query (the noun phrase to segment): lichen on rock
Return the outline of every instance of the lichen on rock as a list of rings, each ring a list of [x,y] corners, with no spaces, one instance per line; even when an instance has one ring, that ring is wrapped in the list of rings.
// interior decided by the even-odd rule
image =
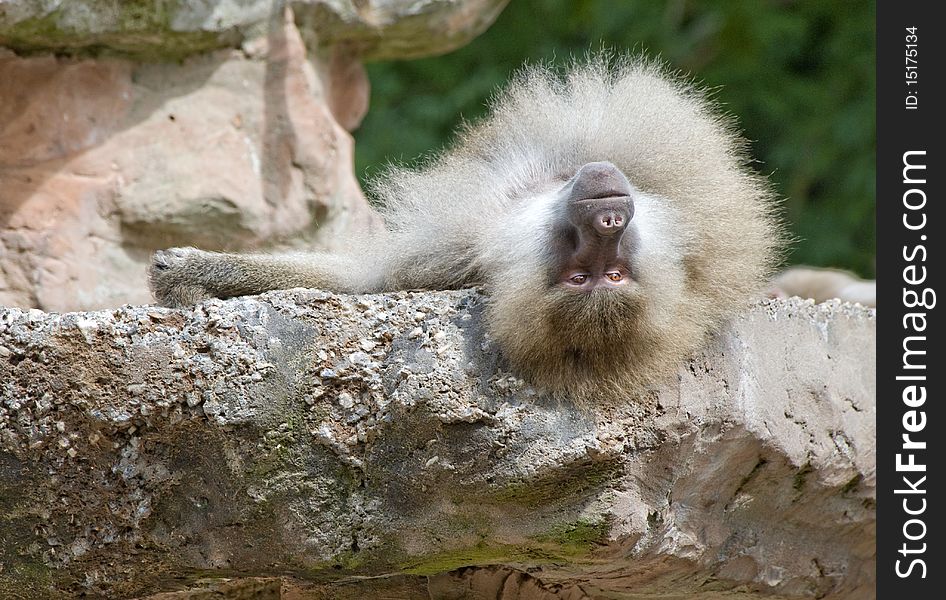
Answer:
[[[359,47],[366,58],[401,58],[440,54],[464,45],[492,23],[509,0],[360,0],[215,0],[196,2],[176,0],[76,0],[62,1],[12,0],[0,4],[0,45],[22,52],[52,51],[85,54],[113,53],[148,60],[177,60],[191,55],[228,47],[236,47],[266,30],[268,21],[288,6],[301,16],[298,20],[315,49],[342,43]]]

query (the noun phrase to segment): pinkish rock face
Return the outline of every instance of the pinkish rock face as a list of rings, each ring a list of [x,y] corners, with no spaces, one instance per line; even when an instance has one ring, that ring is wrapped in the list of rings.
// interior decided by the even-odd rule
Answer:
[[[189,59],[182,64],[137,64],[120,59],[78,60],[0,55],[0,182],[0,305],[32,306],[55,311],[97,308],[150,301],[145,274],[146,257],[156,248],[179,245],[235,250],[259,247],[290,238],[328,247],[354,229],[373,226],[377,218],[368,207],[352,172],[352,139],[331,112],[332,104],[347,106],[346,124],[356,125],[365,107],[352,112],[350,102],[332,102],[332,96],[367,97],[367,79],[352,76],[351,63],[336,60],[314,68],[291,21],[276,27],[248,53],[228,49]],[[333,77],[333,64],[347,72]],[[341,82],[363,89],[345,89]]]
[[[314,246],[331,249],[358,229],[379,226],[379,218],[369,208],[353,174],[351,130],[357,127],[368,108],[369,86],[361,61],[365,58],[399,58],[437,54],[462,46],[489,26],[509,0],[369,0],[365,2],[304,0],[280,14],[282,4],[267,0],[236,3],[215,0],[148,7],[95,0],[48,4],[13,0],[0,9],[0,230],[0,306],[35,307],[55,311],[92,309],[150,302],[145,273],[148,255],[157,248],[187,245],[229,250]],[[65,59],[48,56],[18,56],[3,47],[26,51],[83,52],[106,49],[126,58]],[[314,51],[308,56],[299,28]]]

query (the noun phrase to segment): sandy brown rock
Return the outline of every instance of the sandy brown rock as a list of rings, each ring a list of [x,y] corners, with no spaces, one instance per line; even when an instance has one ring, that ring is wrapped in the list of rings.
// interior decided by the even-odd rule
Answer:
[[[820,597],[852,600],[872,597],[875,552],[874,311],[850,305],[774,301],[757,306],[722,332],[662,388],[644,397],[582,411],[567,399],[542,398],[504,367],[479,325],[484,298],[472,291],[352,296],[297,290],[228,301],[209,301],[189,311],[139,306],[94,313],[52,314],[10,308],[0,313],[0,525],[0,596],[20,591],[35,598],[77,595],[120,597],[212,588],[228,577],[287,577],[271,585],[304,598],[370,597],[396,588],[411,597],[451,598],[465,590],[523,589],[536,598],[725,598]]]
[[[445,52],[470,40],[492,22],[507,0],[412,0],[275,2],[271,0],[151,3],[80,0],[65,2],[16,1],[0,3],[0,228],[0,306],[38,307],[47,310],[86,310],[150,301],[145,272],[149,255],[155,248],[192,245],[210,249],[238,250],[307,247],[332,248],[356,231],[378,226],[353,173],[353,141],[348,132],[357,127],[368,108],[369,84],[361,61],[370,56],[400,57]]]
[[[178,245],[236,249],[262,247],[285,240],[327,247],[376,222],[353,175],[351,138],[333,116],[321,78],[308,60],[297,31],[291,24],[276,27],[247,54],[232,49],[188,59],[185,63],[138,64],[122,59],[77,59],[0,56],[0,171],[0,305],[35,306],[50,310],[86,309],[150,301],[145,272],[148,255],[156,248]],[[360,120],[360,114],[349,113],[348,122]],[[331,64],[322,73],[331,79]]]

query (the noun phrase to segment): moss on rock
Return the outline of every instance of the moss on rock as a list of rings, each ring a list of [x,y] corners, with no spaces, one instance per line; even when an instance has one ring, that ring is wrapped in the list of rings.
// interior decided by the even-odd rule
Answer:
[[[134,0],[119,2],[86,1],[84,10],[61,8],[16,21],[6,22],[0,17],[0,45],[25,54],[51,51],[62,54],[81,56],[95,56],[103,54],[117,54],[150,61],[174,61],[190,55],[239,44],[241,36],[234,30],[212,31],[197,29],[186,31],[172,28],[176,2],[147,2]]]

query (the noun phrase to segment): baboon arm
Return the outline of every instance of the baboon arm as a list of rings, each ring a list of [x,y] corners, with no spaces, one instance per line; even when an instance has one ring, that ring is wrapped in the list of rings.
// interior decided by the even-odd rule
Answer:
[[[383,284],[385,267],[382,260],[370,260],[347,255],[325,253],[273,254],[229,254],[203,251],[192,248],[173,248],[155,253],[149,273],[150,283],[156,299],[165,306],[187,306],[211,297],[222,298],[256,294],[271,290],[299,287],[317,288],[340,292],[368,292],[379,291]]]

